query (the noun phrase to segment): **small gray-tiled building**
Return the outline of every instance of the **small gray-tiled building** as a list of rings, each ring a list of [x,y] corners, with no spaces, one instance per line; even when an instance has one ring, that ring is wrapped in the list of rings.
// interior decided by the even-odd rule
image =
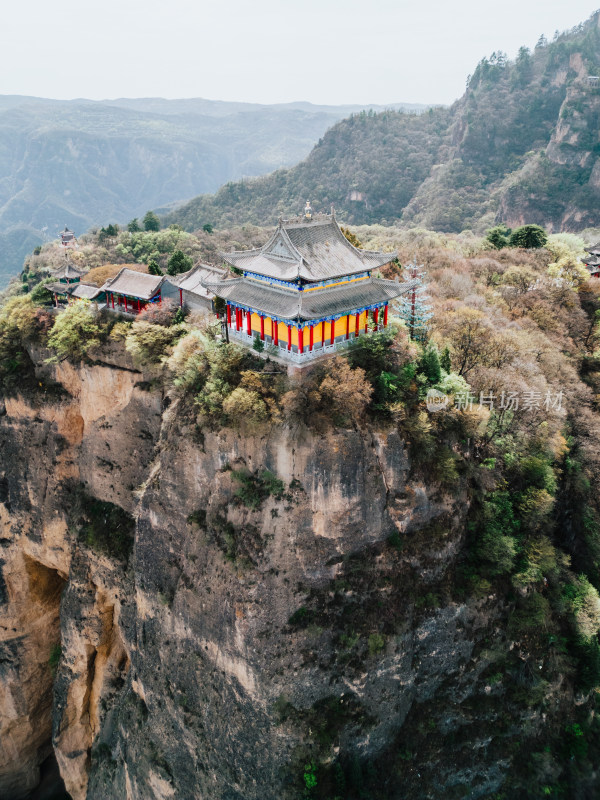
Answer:
[[[106,294],[106,305],[108,309],[136,314],[145,309],[149,304],[161,302],[161,290],[166,278],[158,276],[143,273],[123,267],[114,278],[107,280],[101,288]]]
[[[75,300],[84,299],[96,303],[101,307],[106,303],[106,295],[103,289],[94,285],[80,282],[67,284],[60,282],[55,283],[44,284],[44,288],[52,295],[53,303],[57,306],[61,303],[65,303],[73,299]]]
[[[99,307],[103,306],[106,301],[106,294],[103,288],[90,284],[80,282],[71,289],[69,293],[71,298],[76,299],[84,299],[98,304]]]
[[[188,311],[211,311],[214,294],[202,285],[202,281],[219,281],[225,278],[227,274],[226,270],[205,264],[199,264],[191,270],[176,276],[166,276],[162,289],[162,298],[171,300]]]

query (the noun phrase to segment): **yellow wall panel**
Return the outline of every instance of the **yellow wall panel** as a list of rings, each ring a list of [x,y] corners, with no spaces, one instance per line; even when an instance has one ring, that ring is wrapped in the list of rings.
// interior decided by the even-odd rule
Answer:
[[[260,317],[258,314],[252,313],[251,315],[251,319],[252,331],[260,333]]]
[[[347,327],[347,315],[335,321],[335,334],[336,338],[339,336],[344,336],[345,338]],[[353,329],[353,317],[351,317],[350,322],[350,333]]]

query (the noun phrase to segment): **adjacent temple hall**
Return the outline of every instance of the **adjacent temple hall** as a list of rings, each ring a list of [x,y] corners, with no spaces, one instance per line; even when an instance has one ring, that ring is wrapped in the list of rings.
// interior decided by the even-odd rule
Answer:
[[[388,305],[391,300],[409,291],[412,285],[374,277],[372,272],[393,260],[397,254],[356,249],[346,238],[338,225],[334,215],[313,215],[308,203],[305,215],[296,219],[280,220],[276,230],[267,243],[259,249],[221,253],[222,257],[241,277],[202,282],[206,289],[226,302],[226,316],[229,336],[252,345],[256,336],[278,348],[282,357],[295,361],[304,361],[341,347],[361,334],[384,328],[388,321]]]

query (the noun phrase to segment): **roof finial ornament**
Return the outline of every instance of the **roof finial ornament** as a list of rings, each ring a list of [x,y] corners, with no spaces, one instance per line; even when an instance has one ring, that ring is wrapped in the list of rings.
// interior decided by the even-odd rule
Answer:
[[[311,220],[312,218],[312,210],[311,205],[309,200],[307,200],[305,206],[304,215],[307,220]]]
[[[335,218],[335,213],[334,204],[331,204],[331,214],[332,218]]]

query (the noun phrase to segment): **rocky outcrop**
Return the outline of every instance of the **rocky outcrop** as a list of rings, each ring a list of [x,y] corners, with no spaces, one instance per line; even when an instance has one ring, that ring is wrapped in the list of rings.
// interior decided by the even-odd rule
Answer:
[[[153,450],[153,436],[159,431],[161,398],[136,387],[142,376],[126,366],[86,366],[78,370],[64,364],[49,369],[40,357],[39,392],[34,396],[5,398],[0,423],[0,472],[1,578],[0,615],[1,633],[0,776],[0,795],[24,798],[39,779],[39,766],[51,750],[53,675],[62,649],[60,675],[71,669],[67,714],[70,724],[60,728],[56,748],[68,789],[80,797],[87,780],[87,766],[78,763],[89,761],[89,747],[99,724],[98,708],[110,671],[126,669],[127,660],[118,626],[118,603],[114,596],[123,568],[104,558],[105,572],[89,550],[82,551],[69,525],[74,487],[85,486],[91,495],[117,503],[127,511],[134,507],[132,489],[142,481]],[[80,569],[85,571],[95,592],[87,629],[83,623],[83,612],[58,620],[62,594],[64,609],[80,584]],[[105,573],[111,577],[103,582],[99,579]],[[82,749],[84,758],[72,754]],[[134,435],[123,438],[128,429]],[[75,618],[83,624],[77,629]]]
[[[496,612],[485,598],[465,603],[451,594],[451,573],[463,538],[468,496],[459,482],[451,493],[412,469],[405,441],[396,428],[313,431],[275,427],[246,435],[234,430],[200,430],[186,405],[166,398],[129,364],[116,358],[109,363],[39,367],[40,387],[35,396],[8,397],[0,420],[1,623],[0,795],[24,799],[38,780],[39,765],[53,748],[67,789],[74,800],[114,798],[298,798],[306,762],[330,763],[337,758],[375,761],[383,757],[417,707],[435,703],[447,709],[478,692],[478,677],[488,661],[473,657]],[[114,524],[121,514],[135,517],[134,547],[130,555],[107,551],[81,523],[77,508],[91,514],[96,505]],[[468,778],[494,791],[503,779],[497,762],[472,755]],[[457,778],[447,766],[436,778],[439,792]]]

